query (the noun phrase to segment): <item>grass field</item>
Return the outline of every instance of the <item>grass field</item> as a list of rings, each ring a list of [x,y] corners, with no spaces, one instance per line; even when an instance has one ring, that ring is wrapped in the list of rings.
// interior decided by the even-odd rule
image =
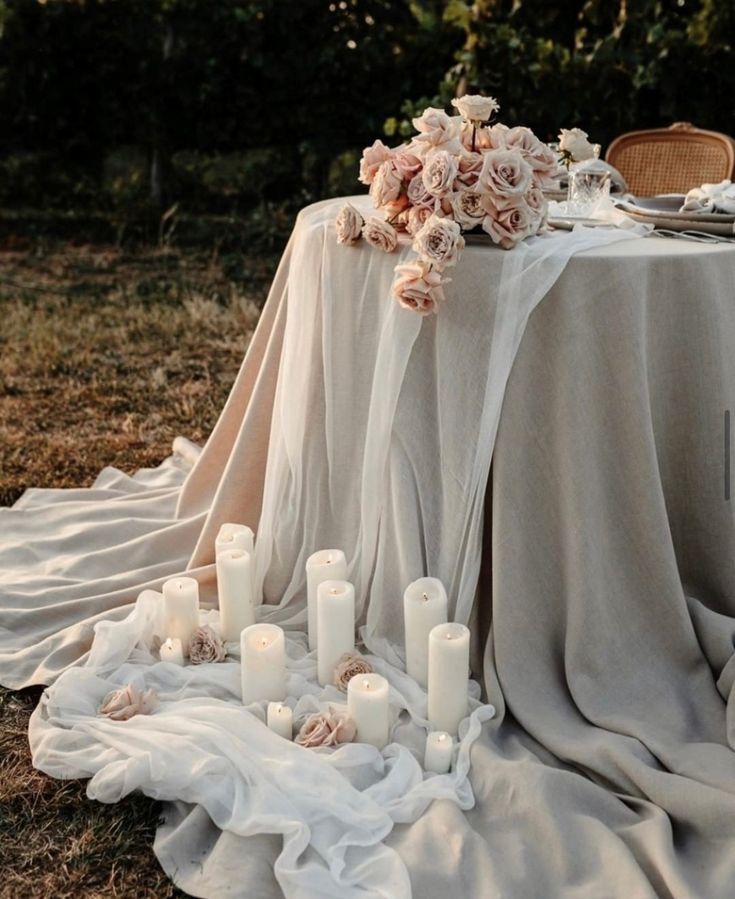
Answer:
[[[0,504],[11,505],[28,486],[60,487],[89,485],[102,467],[110,464],[128,471],[156,464],[170,454],[171,441],[178,433],[202,443],[213,426],[234,379],[257,320],[276,261],[274,257],[243,260],[213,253],[181,254],[173,250],[126,252],[110,247],[34,245],[0,247]],[[26,737],[27,723],[41,690],[16,693],[0,690],[0,899],[78,899],[82,897],[167,897],[181,895],[161,873],[151,849],[159,809],[145,797],[132,797],[111,807],[86,800],[83,783],[53,781],[32,768]]]

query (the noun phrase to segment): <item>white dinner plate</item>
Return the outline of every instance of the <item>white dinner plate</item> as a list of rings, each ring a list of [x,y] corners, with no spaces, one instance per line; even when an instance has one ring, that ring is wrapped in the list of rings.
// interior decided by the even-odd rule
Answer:
[[[735,235],[735,215],[719,213],[679,212],[680,208],[684,201],[684,195],[665,195],[648,198],[630,198],[617,201],[617,207],[635,220],[653,224],[655,226],[672,230],[690,230],[695,229],[703,232],[722,235]]]

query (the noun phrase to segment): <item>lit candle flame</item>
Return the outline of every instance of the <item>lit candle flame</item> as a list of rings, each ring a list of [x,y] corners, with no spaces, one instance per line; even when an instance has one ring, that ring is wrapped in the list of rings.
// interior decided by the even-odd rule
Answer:
[[[269,645],[269,641],[267,637],[262,637],[260,643],[261,641],[261,647],[265,648]]]
[[[331,593],[329,594],[335,595],[339,592],[336,588],[331,588],[329,592]]]
[[[440,742],[444,742],[446,739],[446,734],[443,733],[438,736],[438,741]]]
[[[426,592],[423,592],[422,596],[423,596],[424,601],[428,601],[429,598]]]
[[[370,689],[370,681],[366,679],[363,681],[363,685],[365,689]]]

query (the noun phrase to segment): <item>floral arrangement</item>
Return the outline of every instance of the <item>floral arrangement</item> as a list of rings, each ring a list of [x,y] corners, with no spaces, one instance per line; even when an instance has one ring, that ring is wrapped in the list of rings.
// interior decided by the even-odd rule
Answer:
[[[407,143],[391,149],[378,139],[364,151],[360,166],[360,180],[369,187],[372,200],[380,214],[364,220],[359,211],[349,204],[342,208],[336,220],[337,242],[348,245],[362,239],[377,249],[391,253],[398,246],[398,231],[411,235],[417,259],[398,266],[392,292],[402,306],[424,315],[436,312],[444,297],[445,271],[456,264],[465,245],[463,233],[480,230],[488,234],[494,243],[508,250],[545,225],[546,203],[542,188],[551,184],[559,162],[552,150],[525,127],[511,128],[491,121],[500,108],[494,98],[468,94],[451,102],[459,114],[450,116],[443,110],[430,107],[412,122],[418,133]]]

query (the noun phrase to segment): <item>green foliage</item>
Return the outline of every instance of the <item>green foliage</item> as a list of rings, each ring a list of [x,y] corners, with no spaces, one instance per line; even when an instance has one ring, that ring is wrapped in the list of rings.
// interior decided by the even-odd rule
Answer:
[[[448,0],[444,19],[463,30],[465,38],[449,76],[459,92],[482,90],[498,97],[504,122],[528,124],[542,136],[550,140],[560,127],[583,126],[596,141],[606,143],[622,131],[667,124],[680,119],[735,135],[735,107],[726,101],[735,89],[732,49],[735,38],[735,2],[722,0],[557,0],[553,4],[543,0]]]

